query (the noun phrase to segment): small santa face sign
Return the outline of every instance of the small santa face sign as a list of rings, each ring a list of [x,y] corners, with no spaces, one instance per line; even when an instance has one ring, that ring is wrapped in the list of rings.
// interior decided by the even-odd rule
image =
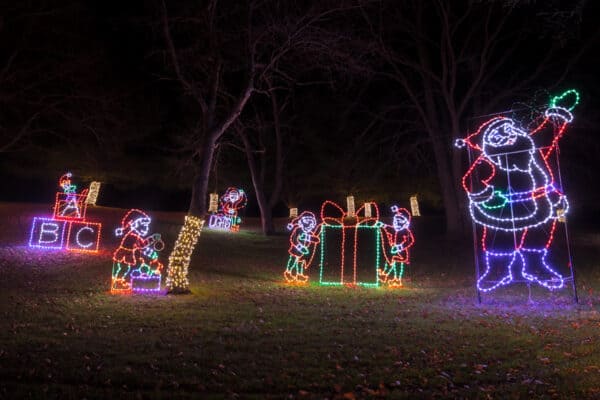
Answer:
[[[233,232],[238,232],[241,221],[238,213],[246,206],[247,198],[245,191],[239,188],[229,187],[220,199],[220,206],[218,211],[212,206],[210,211],[215,212],[209,218],[208,226],[210,229],[221,230],[225,230]],[[211,193],[211,202],[214,200],[213,196]]]

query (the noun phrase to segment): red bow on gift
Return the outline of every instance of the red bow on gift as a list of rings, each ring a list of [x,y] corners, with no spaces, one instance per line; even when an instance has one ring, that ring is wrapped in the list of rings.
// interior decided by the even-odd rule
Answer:
[[[383,226],[383,223],[379,219],[379,210],[376,203],[372,202],[363,204],[356,212],[355,217],[349,217],[345,211],[335,202],[327,200],[322,205],[320,215],[323,225],[334,226]],[[369,217],[365,216],[367,204],[371,205],[372,211],[372,215]]]

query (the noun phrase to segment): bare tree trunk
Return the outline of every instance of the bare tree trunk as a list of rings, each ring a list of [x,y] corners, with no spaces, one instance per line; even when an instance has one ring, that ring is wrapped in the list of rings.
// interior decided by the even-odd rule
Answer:
[[[272,210],[280,199],[283,185],[283,169],[284,165],[283,148],[281,126],[280,114],[285,106],[279,107],[277,96],[275,91],[273,88],[270,80],[266,79],[268,85],[272,107],[275,139],[276,148],[275,149],[275,154],[274,187],[269,200],[269,219],[272,219]]]
[[[273,218],[273,209],[280,199],[283,185],[283,167],[284,163],[282,135],[280,114],[285,107],[285,103],[280,108],[275,90],[269,77],[264,77],[264,81],[266,82],[271,103],[271,108],[273,119],[273,130],[275,137],[275,164],[272,173],[267,165],[267,161],[264,150],[258,163],[255,157],[252,146],[245,132],[241,126],[237,127],[238,134],[243,142],[251,176],[256,195],[261,217],[261,227],[264,235],[270,235],[275,233]],[[273,176],[273,188],[269,197],[265,192],[266,175]],[[257,124],[256,130],[263,133],[265,124],[259,116],[259,112],[255,112]]]
[[[262,81],[262,77],[275,68],[297,43],[305,47],[309,27],[322,21],[330,14],[341,10],[340,8],[326,9],[311,17],[302,14],[298,16],[298,23],[287,39],[280,43],[277,35],[269,34],[270,29],[277,29],[276,21],[263,21],[255,26],[259,19],[252,16],[261,8],[266,13],[271,12],[269,7],[262,8],[259,4],[248,4],[247,8],[242,7],[237,11],[246,13],[247,28],[240,30],[237,18],[231,18],[224,7],[218,7],[218,2],[210,2],[190,26],[190,37],[196,35],[199,46],[190,54],[187,46],[184,50],[176,47],[170,28],[170,20],[167,13],[166,0],[161,0],[161,19],[167,54],[175,77],[184,96],[192,100],[197,108],[199,130],[190,135],[191,149],[198,158],[188,215],[169,259],[167,285],[171,293],[189,293],[189,283],[187,279],[187,270],[195,244],[199,237],[207,210],[208,183],[215,147],[223,135],[239,118],[255,90],[254,83]],[[237,95],[233,94],[229,84],[223,81],[230,78],[227,72],[234,72],[232,83],[238,82],[240,61],[239,54],[247,59],[247,83]],[[264,197],[263,186],[259,184],[257,194],[261,211],[266,216],[264,228],[267,232],[272,231],[272,220],[269,206]],[[239,47],[235,57],[230,57],[223,49],[223,40],[231,40],[230,35],[240,35]],[[317,48],[321,48],[321,34],[314,43]],[[199,140],[202,146],[195,146]],[[268,14],[270,20],[274,15]]]
[[[217,127],[210,132],[205,133],[206,140],[200,150],[198,168],[193,183],[189,212],[169,259],[167,286],[170,293],[178,294],[189,293],[188,268],[195,245],[200,236],[207,211],[206,203],[211,166],[215,150],[215,145],[224,133],[239,116],[250,98],[253,91],[253,69],[248,84],[246,88],[229,114]]]
[[[207,212],[207,206],[206,201],[208,194],[208,188],[210,176],[210,168],[211,168],[214,156],[215,142],[210,140],[208,140],[203,147],[200,153],[200,161],[192,183],[192,193],[189,207],[188,214],[203,218],[204,218]]]
[[[275,232],[272,215],[272,210],[267,201],[264,194],[264,190],[261,190],[261,192],[256,192],[257,201],[258,203],[261,215],[261,228],[264,235],[271,235]]]
[[[274,228],[272,216],[272,209],[266,198],[264,191],[264,183],[261,178],[261,174],[258,170],[256,162],[251,144],[245,132],[240,127],[238,133],[243,142],[253,185],[261,216],[261,226],[263,234],[269,235],[274,233]]]
[[[265,235],[271,235],[275,233],[274,223],[273,222],[272,211],[271,207],[267,207],[266,211],[263,215],[262,221],[262,230]]]
[[[436,166],[445,212],[446,229],[448,234],[452,236],[459,235],[464,235],[461,213],[456,194],[455,181],[450,162],[447,147],[443,140],[438,137],[433,138],[433,148],[436,161]]]

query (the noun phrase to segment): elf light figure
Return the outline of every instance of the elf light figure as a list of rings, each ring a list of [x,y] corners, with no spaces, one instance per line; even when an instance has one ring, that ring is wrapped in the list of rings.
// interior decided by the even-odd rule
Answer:
[[[497,117],[483,123],[476,132],[455,142],[457,147],[467,147],[481,153],[475,160],[463,178],[462,183],[469,199],[471,217],[481,232],[480,241],[485,261],[485,272],[478,277],[477,286],[480,291],[487,292],[512,282],[521,278],[515,273],[520,267],[520,275],[526,282],[538,284],[550,290],[559,289],[564,286],[564,277],[550,265],[548,258],[557,223],[563,220],[568,208],[568,203],[552,172],[549,158],[557,149],[559,140],[573,117],[570,111],[578,104],[579,96],[575,90],[570,90],[551,99],[540,123],[528,132],[521,128],[511,118]]]
[[[111,293],[122,293],[141,292],[159,291],[162,265],[158,259],[158,252],[164,248],[164,243],[161,239],[161,235],[156,233],[148,236],[151,220],[147,214],[137,209],[130,209],[122,219],[120,228],[115,231],[116,236],[123,236],[119,246],[113,254],[113,265]],[[150,288],[142,287],[138,288],[134,285],[134,281],[150,281],[159,285]]]
[[[68,172],[64,174],[59,178],[59,185],[63,190],[64,193],[70,194],[74,194],[76,191],[77,186],[72,184],[71,183],[72,172]]]
[[[386,268],[378,270],[379,280],[391,288],[397,288],[402,287],[402,280],[405,264],[410,264],[409,249],[414,243],[414,237],[409,228],[411,217],[410,213],[404,208],[400,208],[392,205],[391,209],[395,214],[393,218],[393,222],[391,227],[387,225],[383,228],[388,246],[384,246],[384,253],[386,261]]]
[[[231,187],[226,190],[226,191],[220,200],[222,213],[231,220],[230,229],[233,232],[238,232],[241,220],[238,215],[239,211],[245,207],[247,203],[247,197],[244,190]]]
[[[88,189],[83,190],[81,194],[76,194],[77,186],[71,183],[72,172],[68,172],[59,177],[59,186],[63,189],[63,193],[57,193],[57,199],[55,205],[55,217],[62,218],[68,218],[83,219],[85,213],[82,211],[84,200],[87,197]]]
[[[284,276],[287,283],[306,283],[308,280],[308,276],[304,274],[305,269],[308,269],[313,259],[316,252],[316,247],[319,242],[319,234],[316,232],[318,227],[316,217],[312,212],[304,211],[287,226],[289,231],[291,229],[290,240],[289,257]]]

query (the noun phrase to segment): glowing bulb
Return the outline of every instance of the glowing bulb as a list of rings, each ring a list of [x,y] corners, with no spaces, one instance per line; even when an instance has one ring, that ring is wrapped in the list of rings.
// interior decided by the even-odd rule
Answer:
[[[355,201],[354,196],[347,196],[346,200],[347,204],[347,216],[350,217],[354,217],[356,216],[355,209]]]
[[[218,210],[218,202],[219,198],[218,193],[210,193],[210,197],[209,204],[208,212],[212,213],[216,213]]]
[[[414,195],[410,197],[410,202],[411,212],[412,216],[420,216],[419,204],[418,202],[417,195]]]
[[[364,202],[363,208],[364,206],[364,214],[365,218],[371,218],[372,216],[372,214],[371,203],[369,202],[365,203]]]
[[[89,189],[85,202],[87,204],[96,205],[97,200],[99,193],[101,185],[101,183],[96,181],[94,181],[90,183]]]

